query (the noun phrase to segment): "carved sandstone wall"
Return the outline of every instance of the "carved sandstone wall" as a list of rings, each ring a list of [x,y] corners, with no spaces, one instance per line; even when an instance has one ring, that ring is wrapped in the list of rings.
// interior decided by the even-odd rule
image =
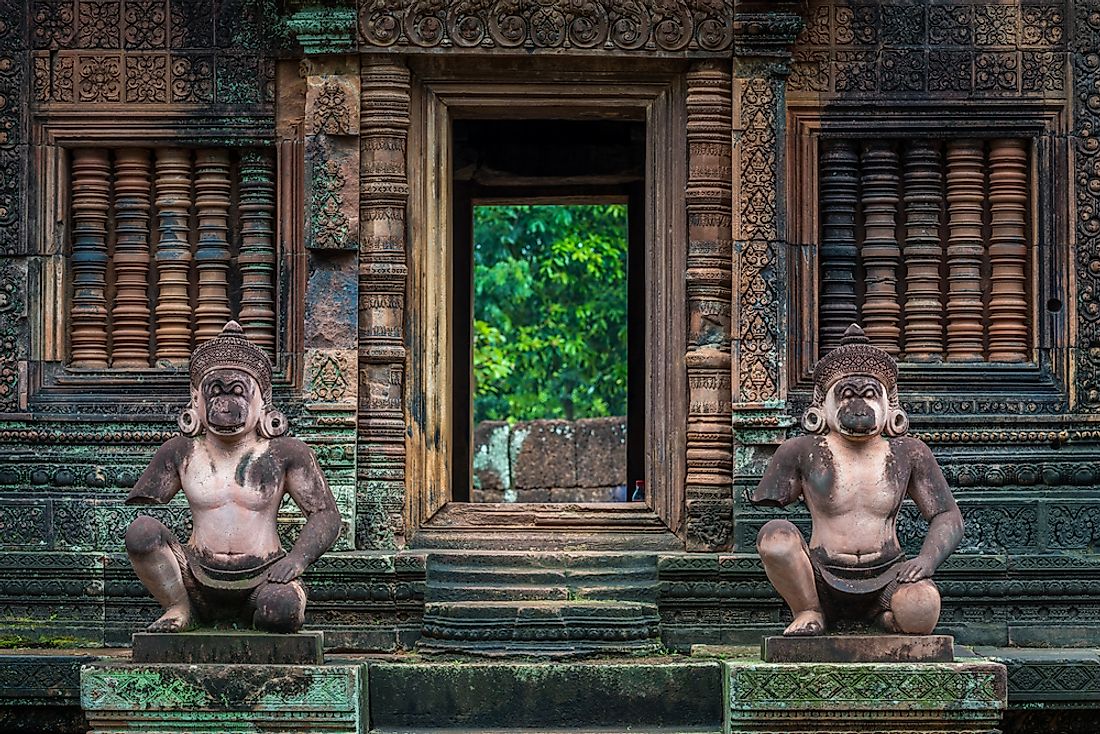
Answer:
[[[509,424],[504,422],[484,421],[476,426],[474,448],[474,484],[471,499],[476,502],[607,502],[625,498],[626,472],[626,417],[606,417],[573,421],[557,420],[539,420]]]

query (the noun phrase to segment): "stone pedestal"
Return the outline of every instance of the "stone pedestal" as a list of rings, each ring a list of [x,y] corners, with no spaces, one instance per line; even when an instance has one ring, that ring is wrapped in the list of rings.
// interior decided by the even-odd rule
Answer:
[[[324,636],[321,630],[286,634],[231,630],[202,630],[194,632],[172,633],[134,633],[132,640],[132,663],[156,663],[298,665],[321,665],[324,661],[323,646]]]
[[[833,635],[795,636],[766,636],[761,645],[761,657],[764,662],[771,663],[800,662],[954,662],[953,637],[945,635],[855,634]]]
[[[726,661],[729,682],[729,733],[754,732],[815,734],[830,732],[859,733],[928,732],[940,734],[995,733],[1007,703],[1007,673],[1004,666],[993,662],[927,663],[764,663],[757,661]]]
[[[366,692],[364,667],[351,665],[222,665],[111,663],[84,666],[81,670],[81,704],[93,734],[113,734],[123,731],[139,731],[150,734],[187,731],[191,734],[220,734],[224,732],[291,732],[320,731],[353,734],[367,729],[365,712]]]

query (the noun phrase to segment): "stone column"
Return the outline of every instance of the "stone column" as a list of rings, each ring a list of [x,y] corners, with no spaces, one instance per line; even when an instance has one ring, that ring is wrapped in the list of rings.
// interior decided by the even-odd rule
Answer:
[[[289,182],[301,186],[291,197],[304,203],[304,217],[295,221],[296,234],[303,239],[306,254],[304,286],[305,315],[302,336],[303,416],[296,428],[317,452],[346,525],[336,549],[351,549],[365,528],[360,526],[356,468],[358,381],[359,244],[360,234],[360,109],[359,58],[354,52],[354,14],[345,8],[308,8],[295,13],[288,22],[306,55],[295,75],[285,69],[280,102],[286,101],[287,114],[280,113],[280,161],[293,161],[296,168]],[[302,265],[286,264],[292,272]]]
[[[786,409],[787,319],[787,267],[786,216],[784,207],[785,85],[789,69],[790,47],[802,26],[796,3],[742,2],[735,17],[735,55],[733,69],[733,309],[731,335],[732,357],[732,424],[735,450],[733,480],[735,496],[756,484],[775,446],[785,438],[785,429],[793,423]],[[735,546],[747,550],[754,548],[754,538],[742,538],[734,529]]]

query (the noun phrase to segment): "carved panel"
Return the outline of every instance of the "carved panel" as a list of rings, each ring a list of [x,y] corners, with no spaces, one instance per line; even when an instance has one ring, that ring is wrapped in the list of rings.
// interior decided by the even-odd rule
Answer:
[[[795,64],[790,90],[848,97],[875,94],[887,97],[913,96],[925,92],[962,97],[990,98],[1023,96],[1042,97],[1063,91],[1067,56],[1065,2],[996,4],[981,0],[946,3],[870,3],[853,6],[849,0],[812,0],[807,11],[808,24],[794,48]],[[813,72],[821,57],[832,59],[832,74]]]
[[[405,441],[403,398],[405,351],[403,331],[406,281],[406,209],[409,195],[406,148],[409,124],[409,70],[395,60],[365,57],[361,69],[361,88],[359,288],[359,415],[357,525],[361,533],[356,546],[367,548],[392,547],[403,540]]]
[[[359,0],[359,39],[364,51],[376,47],[480,49],[559,50],[671,53],[728,53],[733,42],[733,1],[673,0],[663,2],[656,0],[602,0],[522,2],[503,0],[480,0],[476,2],[424,3],[411,0]]]
[[[1100,9],[1095,2],[1076,3],[1076,21],[1074,29],[1073,85],[1075,180],[1077,309],[1078,317],[1075,357],[1077,397],[1075,407],[1092,412],[1100,411],[1100,57],[1094,52],[1100,45]]]

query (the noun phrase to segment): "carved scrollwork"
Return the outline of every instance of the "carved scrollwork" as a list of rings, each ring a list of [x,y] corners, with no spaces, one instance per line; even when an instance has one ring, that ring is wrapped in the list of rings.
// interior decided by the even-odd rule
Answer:
[[[543,49],[606,49],[629,51],[645,48],[665,52],[701,51],[716,52],[729,51],[733,36],[733,4],[728,0],[463,0],[451,4],[437,0],[362,0],[360,7],[360,37],[363,45],[381,47],[400,45],[423,48],[446,47],[485,47]]]

